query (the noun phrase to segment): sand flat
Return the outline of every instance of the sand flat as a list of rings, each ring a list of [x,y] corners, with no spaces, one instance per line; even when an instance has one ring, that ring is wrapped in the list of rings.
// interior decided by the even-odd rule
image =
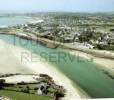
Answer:
[[[15,48],[15,46],[13,46],[4,42],[5,41],[0,40],[0,73],[29,73],[30,71],[30,70],[25,68],[21,63],[20,61],[19,63],[19,61],[15,56],[13,52],[13,48],[16,53]]]
[[[1,58],[0,63],[0,73],[26,73],[28,72],[29,74],[31,70],[31,73],[37,74],[44,73],[42,74],[47,74],[53,78],[56,83],[56,84],[61,85],[65,88],[67,92],[66,93],[66,98],[65,96],[64,100],[73,100],[75,98],[88,97],[88,96],[81,93],[80,92],[80,91],[73,86],[71,80],[68,78],[63,74],[57,70],[57,69],[47,62],[36,62],[26,61],[22,62],[21,56],[23,51],[24,52],[31,54],[31,52],[29,52],[29,51],[22,48],[18,47],[8,44],[3,41],[0,41],[0,46],[1,44],[0,51],[0,55],[1,53],[0,60]],[[37,55],[39,59],[39,57],[37,54],[36,57]]]
[[[93,63],[97,64],[101,66],[101,69],[104,69],[112,73],[114,73],[114,60],[110,59],[101,58],[93,56],[93,55],[82,52],[78,51],[70,50],[71,51],[67,50],[66,51],[66,52],[70,52],[69,53],[74,55],[79,56],[86,59],[90,61],[92,58]],[[102,51],[105,52],[107,53],[107,51]],[[99,52],[101,52],[100,50]],[[111,53],[111,52],[110,51],[110,53]]]

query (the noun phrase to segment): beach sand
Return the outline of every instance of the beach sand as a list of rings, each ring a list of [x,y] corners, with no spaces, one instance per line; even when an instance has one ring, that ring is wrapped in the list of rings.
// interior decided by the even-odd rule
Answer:
[[[77,89],[73,86],[71,80],[68,78],[53,66],[50,63],[46,62],[41,58],[37,55],[34,54],[35,60],[31,59],[31,52],[22,48],[14,46],[4,42],[5,41],[0,40],[0,73],[28,73],[39,74],[44,73],[42,74],[47,74],[52,77],[57,84],[60,85],[65,86],[63,87],[67,90],[66,94],[66,98],[65,96],[64,100],[75,100],[77,98],[83,98],[88,97],[86,93],[85,95],[82,90],[80,93],[80,89],[77,85]],[[89,60],[92,59],[93,59],[93,63],[100,65],[101,65],[101,69],[103,69],[112,73],[114,73],[114,68],[113,63],[114,65],[114,60],[102,58],[96,57],[92,55],[88,54],[79,51],[69,50],[71,51],[67,50],[65,51],[68,52],[74,55],[82,57]],[[28,55],[27,59],[22,60],[22,55],[24,53]],[[40,58],[40,62],[39,60]]]
[[[25,65],[20,64],[22,63],[18,61],[17,57],[15,57],[15,55],[13,53],[13,48],[16,53],[15,48],[15,47],[9,44],[4,42],[5,41],[0,40],[0,73],[4,73],[2,74],[9,73],[30,73],[32,72],[28,69],[23,66]]]
[[[5,79],[6,83],[19,83],[23,82],[28,83],[37,82],[37,80],[32,77],[36,77],[35,75],[15,75],[13,76],[1,78],[0,79]],[[38,76],[37,76],[38,79],[40,77]]]
[[[31,52],[22,48],[11,45],[6,43],[2,41],[0,41],[0,55],[3,55],[1,56],[0,57],[0,73],[28,73],[26,72],[30,73],[39,74],[44,73],[42,74],[47,74],[53,78],[53,80],[57,83],[55,84],[61,85],[65,88],[67,92],[66,93],[66,98],[65,96],[64,100],[72,100],[74,99],[84,97],[82,98],[88,97],[88,96],[80,92],[80,90],[75,88],[72,84],[71,80],[68,78],[54,67],[50,64],[47,62],[35,61],[31,61],[31,59],[32,58],[28,57],[29,61],[27,60],[23,60],[22,62],[22,54],[23,52],[28,54],[31,55]],[[38,59],[39,59],[38,55],[36,55]]]
[[[67,50],[65,51],[71,53],[69,54],[75,55],[81,57],[90,61],[91,59],[92,61],[92,62],[101,66],[100,68],[109,72],[109,73],[113,73],[114,75],[114,60],[112,59],[101,58],[93,56],[93,55],[82,52],[73,50],[68,51],[70,50]],[[106,53],[109,51],[99,51],[99,53],[102,52],[100,53],[104,52]],[[113,52],[112,55],[114,54]],[[97,52],[98,52],[98,51],[97,50]],[[111,53],[111,52],[110,51],[110,53]]]

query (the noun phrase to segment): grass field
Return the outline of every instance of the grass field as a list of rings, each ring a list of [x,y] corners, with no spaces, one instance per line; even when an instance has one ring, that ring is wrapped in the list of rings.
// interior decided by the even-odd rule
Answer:
[[[10,98],[12,99],[10,100],[53,100],[49,97],[43,96],[41,96],[29,94],[18,92],[10,91],[4,90],[0,90],[0,96],[4,96]]]

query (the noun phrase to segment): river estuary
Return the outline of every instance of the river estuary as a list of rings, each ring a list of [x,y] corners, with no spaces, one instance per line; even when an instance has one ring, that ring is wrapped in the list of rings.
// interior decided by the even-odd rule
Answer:
[[[86,92],[92,97],[97,98],[110,98],[114,97],[114,79],[112,79],[108,76],[100,69],[102,67],[97,64],[93,63],[92,61],[88,61],[81,58],[77,56],[72,55],[59,48],[58,49],[54,49],[46,48],[47,47],[40,45],[38,42],[38,44],[35,42],[31,40],[22,39],[18,37],[16,37],[12,35],[6,35],[0,34],[0,40],[2,40],[12,45],[18,46],[28,50],[32,53],[32,52],[38,55],[41,55],[42,53],[42,57],[52,65],[52,66],[57,68],[57,69],[71,80],[72,80],[73,84],[73,85],[77,84]],[[10,23],[18,24],[22,23],[23,20],[21,17],[21,19],[18,19],[18,21],[13,19],[11,21],[11,18],[7,19],[8,18],[0,18],[0,25],[10,25]],[[49,56],[53,54],[53,56]],[[20,21],[22,19],[21,23]],[[18,23],[16,22],[20,22]],[[7,23],[4,23],[5,22]]]
[[[86,92],[92,97],[98,98],[109,97],[114,97],[114,80],[107,76],[100,68],[100,66],[92,62],[93,61],[82,60],[82,58],[81,58],[77,56],[77,57],[68,53],[65,53],[62,49],[58,48],[59,49],[54,49],[46,48],[46,47],[36,43],[34,41],[30,40],[22,39],[18,37],[12,36],[14,35],[0,35],[0,39],[4,41],[13,45],[21,47],[30,51],[37,54],[38,55],[43,54],[45,54],[41,56],[52,65],[55,67],[65,75],[72,80],[74,85],[77,84]],[[50,58],[50,54],[52,55],[53,53],[53,58],[54,59]],[[64,55],[66,56],[63,59],[59,57],[63,56]]]

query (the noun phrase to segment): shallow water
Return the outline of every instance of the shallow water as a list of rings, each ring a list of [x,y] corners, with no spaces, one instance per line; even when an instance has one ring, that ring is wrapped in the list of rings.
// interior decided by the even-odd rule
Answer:
[[[83,89],[91,96],[95,98],[110,98],[114,97],[114,80],[109,77],[100,69],[98,68],[101,66],[97,66],[99,65],[93,63],[92,61],[88,61],[81,58],[77,56],[72,55],[65,52],[61,49],[53,49],[47,48],[41,45],[36,43],[36,42],[29,40],[21,39],[21,38],[9,35],[0,35],[0,39],[1,39],[7,42],[16,46],[19,46],[37,54],[46,59],[46,61],[47,61],[59,70],[65,75],[72,80],[74,84],[77,84]]]
[[[20,24],[23,24],[29,21],[30,20],[32,20],[32,17],[31,19],[26,17],[22,17],[20,16],[18,17],[0,17],[0,26],[12,26]]]

